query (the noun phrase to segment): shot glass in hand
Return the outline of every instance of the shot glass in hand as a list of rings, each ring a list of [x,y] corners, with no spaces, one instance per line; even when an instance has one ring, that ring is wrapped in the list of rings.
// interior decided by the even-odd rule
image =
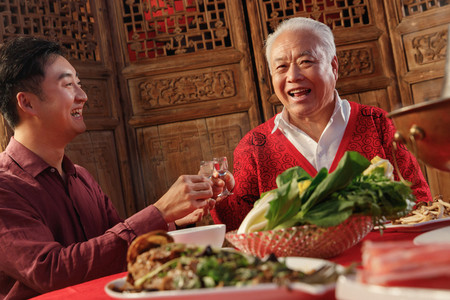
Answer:
[[[224,157],[217,158],[213,158],[214,163],[214,167],[215,169],[218,173],[220,178],[225,181],[225,176],[228,169],[228,166],[227,157],[224,156]],[[221,194],[217,195],[220,197],[226,197],[233,194],[227,188],[225,183],[224,189]]]
[[[201,161],[200,164],[200,169],[198,174],[208,178],[210,179],[212,176],[214,172],[214,162],[212,161]]]

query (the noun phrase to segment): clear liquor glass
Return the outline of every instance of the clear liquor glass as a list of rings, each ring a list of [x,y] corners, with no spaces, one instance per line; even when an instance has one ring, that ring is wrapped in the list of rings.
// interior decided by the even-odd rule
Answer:
[[[223,181],[228,169],[228,164],[227,157],[225,156],[222,157],[217,158],[213,158],[214,166],[215,170],[218,172],[219,176]],[[225,185],[224,189],[221,194],[217,195],[220,197],[225,197],[229,195],[232,195],[233,193],[229,191]]]

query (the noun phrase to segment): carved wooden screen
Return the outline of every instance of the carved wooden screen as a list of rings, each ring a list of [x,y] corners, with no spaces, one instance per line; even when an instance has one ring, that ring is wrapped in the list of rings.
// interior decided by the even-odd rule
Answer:
[[[395,82],[394,72],[389,45],[383,10],[382,0],[361,0],[357,1],[337,0],[332,1],[326,0],[248,0],[248,11],[254,11],[258,14],[249,14],[255,54],[265,118],[268,119],[281,109],[281,104],[273,93],[269,74],[262,47],[265,39],[282,20],[294,17],[309,17],[325,23],[333,30],[337,47],[337,54],[339,62],[339,77],[337,88],[341,96],[350,100],[366,104],[376,105],[388,110],[398,101],[398,92]]]
[[[68,58],[78,71],[88,98],[84,114],[88,130],[68,145],[66,153],[74,162],[87,168],[99,182],[103,189],[110,197],[122,216],[126,216],[134,211],[134,198],[128,168],[123,162],[127,160],[126,146],[121,145],[125,139],[123,125],[119,123],[120,111],[118,99],[118,91],[113,72],[113,63],[110,59],[112,53],[108,42],[111,38],[110,31],[107,26],[107,15],[103,14],[105,7],[103,1],[32,1],[11,0],[0,2],[0,9],[2,21],[0,25],[0,40],[4,42],[10,38],[20,35],[30,35],[43,37],[61,42],[68,50]],[[3,126],[2,141],[2,147],[6,147],[6,143],[12,133]]]
[[[448,27],[450,23],[450,0],[398,0],[394,1],[384,0],[388,17],[389,28],[400,90],[401,98],[403,106],[440,98],[443,82],[448,33]],[[441,194],[449,198],[450,192],[450,173],[423,166],[433,195]]]
[[[213,0],[196,1],[192,0],[126,0],[115,2],[111,8],[115,11],[117,30],[120,37],[117,46],[121,53],[121,79],[126,105],[126,120],[133,154],[134,178],[138,185],[137,190],[141,205],[146,205],[157,200],[182,173],[197,174],[200,162],[219,155],[227,155],[232,162],[234,148],[245,133],[260,122],[255,87],[252,77],[250,56],[241,1]]]

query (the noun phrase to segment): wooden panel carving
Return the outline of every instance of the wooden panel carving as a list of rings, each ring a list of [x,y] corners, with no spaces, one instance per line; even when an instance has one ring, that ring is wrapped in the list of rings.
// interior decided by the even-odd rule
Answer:
[[[444,65],[447,47],[447,39],[448,25],[443,25],[437,27],[419,31],[404,35],[403,38],[405,47],[407,62],[409,69],[412,70],[426,66],[433,63],[440,62]]]
[[[339,78],[354,77],[354,76],[367,75],[374,73],[374,64],[372,52],[372,48],[354,48],[346,50],[337,51],[337,55],[339,63],[339,70],[338,72]]]
[[[243,136],[250,128],[248,116],[245,112],[236,114],[197,120],[173,123],[136,129],[140,154],[142,179],[145,191],[145,197],[149,203],[153,203],[162,196],[178,177],[181,174],[197,174],[200,161],[217,156],[227,155],[231,161],[229,166],[232,166],[232,154],[237,144]]]
[[[71,58],[83,61],[96,61],[100,60],[96,36],[94,32],[94,19],[89,1],[72,1],[68,0],[54,1],[47,1],[43,0],[29,1],[12,0],[0,2],[0,9],[2,16],[2,22],[0,29],[0,40],[4,41],[11,37],[23,34],[29,34],[37,36],[44,36],[51,39],[60,41],[68,49],[68,53]]]
[[[108,96],[109,89],[106,80],[88,79],[90,80],[83,80],[82,85],[84,90],[88,96],[88,100],[85,105],[84,115],[90,117],[112,117],[113,115],[111,105],[111,101],[106,101],[112,98]]]
[[[370,10],[370,4],[368,0],[347,1],[345,0],[340,1],[338,0],[333,1],[325,0],[302,1],[284,0],[260,0],[260,6],[263,10],[262,15],[263,21],[266,25],[266,35],[274,30],[280,21],[293,16],[300,16],[312,18],[320,21],[330,26],[332,29],[342,27],[354,27],[363,26],[371,23],[369,12]]]
[[[233,64],[232,65],[220,66],[203,69],[197,69],[173,73],[166,73],[140,78],[132,79],[128,81],[133,112],[133,116],[129,124],[136,127],[154,125],[161,122],[160,118],[168,119],[168,109],[174,120],[180,121],[188,115],[202,118],[209,115],[220,113],[224,113],[251,105],[245,97],[246,92],[243,87],[241,71],[239,65]],[[228,104],[221,108],[221,104]]]
[[[232,41],[230,37],[229,18],[226,0],[209,0],[205,1],[189,0],[128,0],[123,2],[123,16],[124,28],[127,38],[126,42],[130,61],[155,58],[202,51],[215,50],[223,48],[232,47]]]
[[[376,39],[375,41],[365,42],[361,42],[354,44],[343,46],[338,46],[337,50],[337,54],[339,65],[338,73],[337,90],[343,94],[353,93],[357,91],[385,89],[389,85],[391,80],[388,78],[383,69],[383,63],[381,59],[383,56],[380,49],[380,44]]]
[[[185,104],[223,98],[229,98],[236,95],[236,90],[233,71],[228,69],[197,72],[184,76],[174,76],[166,78],[150,78],[138,84],[140,95],[140,100],[141,108],[145,110],[149,110],[154,108],[165,107],[181,104]]]
[[[209,136],[209,141],[211,149],[211,155],[205,157],[210,157],[227,156],[229,160],[229,170],[233,171],[233,151],[246,132],[251,129],[249,125],[248,117],[236,115],[237,116],[230,116],[231,120],[223,120],[228,117],[216,118],[210,118],[206,119]],[[237,123],[233,123],[234,120]]]
[[[72,161],[86,168],[94,177],[102,187],[103,191],[108,195],[123,218],[128,213],[134,210],[129,207],[125,207],[125,201],[123,201],[123,195],[121,178],[118,163],[116,150],[114,133],[111,131],[91,131],[83,134],[74,139],[66,148],[66,153]]]
[[[447,0],[396,0],[400,8],[400,10],[405,17],[413,16],[418,15],[422,13],[448,5],[450,2]]]

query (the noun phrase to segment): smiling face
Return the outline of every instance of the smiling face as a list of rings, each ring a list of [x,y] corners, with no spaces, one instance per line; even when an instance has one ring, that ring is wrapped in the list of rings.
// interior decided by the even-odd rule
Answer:
[[[272,73],[272,80],[275,92],[278,98],[282,103],[286,109],[289,115],[290,122],[297,126],[305,119],[328,121],[334,108],[334,93],[337,77],[337,70],[338,66],[336,56],[331,61],[325,55],[320,42],[320,38],[313,34],[308,30],[298,31],[290,31],[288,30],[280,34],[274,42],[271,51],[270,61]]]
[[[45,68],[45,77],[41,85],[40,101],[35,101],[37,115],[39,116],[39,125],[47,132],[62,141],[71,140],[77,135],[85,131],[86,127],[83,118],[82,110],[84,105],[87,100],[87,95],[81,88],[78,75],[73,67],[66,59],[61,56],[56,56],[50,60]]]

